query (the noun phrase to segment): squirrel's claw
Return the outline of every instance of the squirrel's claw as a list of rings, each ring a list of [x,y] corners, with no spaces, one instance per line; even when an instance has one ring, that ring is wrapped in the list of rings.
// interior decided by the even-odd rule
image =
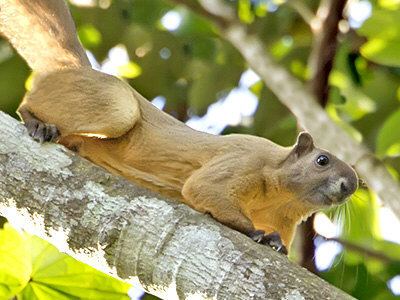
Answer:
[[[288,253],[287,249],[283,244],[280,236],[278,232],[273,232],[269,234],[265,234],[265,232],[261,230],[255,230],[249,234],[249,237],[254,241],[261,244],[270,246],[272,249],[280,253],[287,255]]]
[[[56,126],[52,124],[50,124],[44,123],[36,119],[30,119],[25,123],[25,127],[26,127],[29,135],[36,141],[41,143],[46,142],[53,142],[57,140],[59,136],[59,132]]]

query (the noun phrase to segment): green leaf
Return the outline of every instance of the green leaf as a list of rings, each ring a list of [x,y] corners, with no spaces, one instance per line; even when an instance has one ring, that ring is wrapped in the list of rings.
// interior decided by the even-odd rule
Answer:
[[[361,89],[355,85],[351,79],[345,73],[337,70],[331,72],[329,80],[331,84],[339,89],[341,93],[346,99],[345,104],[337,104],[337,108],[345,112],[352,120],[356,120],[361,118],[367,114],[374,112],[376,110],[376,106],[374,101],[364,93],[363,93]]]
[[[390,40],[375,38],[370,40],[362,46],[360,50],[362,55],[369,59],[373,61],[384,65],[400,67],[400,59],[399,55],[400,51],[400,38]]]
[[[280,59],[287,55],[291,50],[293,46],[293,38],[290,36],[285,36],[283,37],[272,45],[271,50],[270,50],[272,55],[277,59],[279,60]]]
[[[240,20],[245,23],[249,24],[253,22],[254,20],[254,15],[252,11],[251,10],[251,4],[250,0],[239,0],[238,3],[238,15]]]
[[[69,294],[67,294],[63,293],[45,285],[43,285],[39,283],[31,282],[27,287],[19,296],[18,294],[18,299],[25,300],[51,300],[55,299],[60,300],[67,300],[90,299],[88,298],[80,298],[74,297]]]
[[[400,9],[400,0],[378,0],[378,4],[383,8],[393,10]]]
[[[65,254],[59,252],[56,248],[40,238],[24,233],[20,233],[6,224],[4,229],[0,230],[0,271],[0,299],[8,299],[17,294],[20,299],[113,299],[129,299],[127,295],[130,285],[105,274],[89,266],[84,264]]]
[[[78,28],[78,35],[83,45],[88,48],[96,47],[97,46],[101,43],[102,39],[101,33],[91,24],[84,24]]]
[[[20,292],[28,283],[30,279],[32,269],[30,257],[25,254],[29,251],[29,244],[26,240],[26,236],[13,229],[10,225],[6,223],[3,229],[0,230],[0,299],[7,299]]]
[[[358,189],[351,199],[346,205],[348,207],[346,212],[348,215],[347,223],[344,228],[343,237],[348,240],[363,243],[379,236],[378,202],[374,194],[373,194],[367,190]],[[360,220],[368,220],[368,223],[360,222]]]
[[[10,57],[5,58],[5,60],[0,60],[0,110],[10,114],[15,117],[17,117],[15,113],[19,103],[23,97],[25,92],[25,88],[24,86],[26,78],[29,76],[30,71],[25,62],[17,55],[15,54]],[[2,43],[0,40],[0,56],[3,51]]]
[[[119,66],[118,67],[118,74],[123,77],[128,78],[135,78],[141,75],[142,71],[141,67],[137,64],[131,61],[126,64]]]
[[[395,112],[385,121],[383,125],[380,129],[377,138],[377,149],[376,149],[378,156],[382,157],[386,155],[393,156],[400,155],[400,150],[397,145],[399,144],[400,140],[400,109]]]
[[[30,240],[32,251],[33,270],[32,275],[32,282],[41,286],[35,286],[34,291],[47,291],[50,289],[59,293],[83,299],[128,299],[127,292],[130,286],[96,270],[89,266],[79,262],[67,255],[59,252],[56,248],[35,236],[31,236]]]
[[[360,50],[361,54],[372,61],[382,64],[392,66],[400,66],[400,57],[398,54],[400,51],[400,10],[375,10],[372,15],[363,25],[358,31],[362,35],[366,36],[368,38],[368,42],[363,45]]]

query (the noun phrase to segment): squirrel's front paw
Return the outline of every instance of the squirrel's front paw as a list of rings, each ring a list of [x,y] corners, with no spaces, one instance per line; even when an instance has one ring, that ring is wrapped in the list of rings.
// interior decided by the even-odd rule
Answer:
[[[29,135],[35,140],[41,143],[46,142],[52,142],[57,140],[59,136],[59,132],[56,126],[52,124],[50,124],[44,123],[36,119],[30,119],[25,123],[25,127],[26,127]]]
[[[278,232],[273,232],[269,234],[264,234],[266,233],[262,230],[255,230],[249,234],[249,237],[254,241],[261,244],[270,246],[272,249],[280,253],[287,255],[288,253],[287,249],[286,248],[283,244],[280,236]]]

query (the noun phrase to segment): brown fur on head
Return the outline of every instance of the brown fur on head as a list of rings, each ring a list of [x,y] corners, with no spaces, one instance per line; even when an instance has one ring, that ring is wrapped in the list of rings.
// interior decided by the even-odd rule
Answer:
[[[281,166],[284,170],[281,180],[283,181],[290,191],[299,196],[299,200],[306,201],[317,208],[327,206],[343,203],[349,196],[355,192],[358,186],[358,178],[353,168],[330,153],[328,151],[315,147],[311,135],[306,132],[301,132],[298,137],[297,141],[292,150]]]

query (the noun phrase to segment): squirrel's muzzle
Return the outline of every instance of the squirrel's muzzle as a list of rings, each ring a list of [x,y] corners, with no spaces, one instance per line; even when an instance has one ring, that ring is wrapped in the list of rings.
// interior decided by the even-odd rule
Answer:
[[[354,170],[349,171],[351,172],[347,172],[341,176],[335,181],[331,182],[331,183],[328,189],[330,195],[327,195],[331,202],[331,204],[339,204],[343,202],[357,190],[358,186],[358,178]]]

